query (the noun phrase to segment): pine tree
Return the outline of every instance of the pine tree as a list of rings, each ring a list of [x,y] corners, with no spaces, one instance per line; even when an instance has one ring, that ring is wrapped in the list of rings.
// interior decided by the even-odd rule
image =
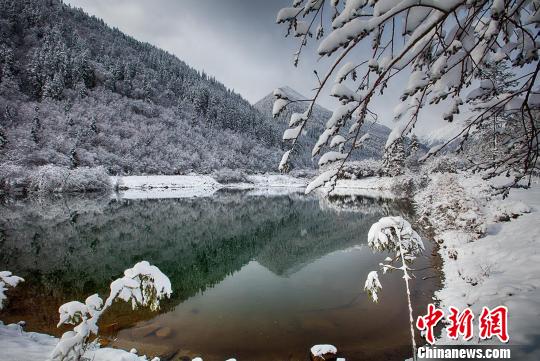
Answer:
[[[4,149],[8,142],[7,136],[5,131],[3,127],[0,126],[0,150],[3,149]]]
[[[59,73],[55,73],[53,78],[47,80],[43,88],[43,92],[42,97],[44,99],[49,99],[58,100],[62,98],[62,94],[64,90],[64,85],[65,87],[63,76]]]
[[[70,153],[70,159],[71,165],[70,163],[71,169],[72,169],[76,168],[80,166],[80,159],[77,152],[76,147],[75,145],[71,150]]]
[[[405,167],[406,153],[405,149],[404,140],[402,136],[393,142],[390,146],[385,149],[385,152],[383,157],[382,174],[388,176],[395,176],[399,175],[403,173]]]
[[[37,114],[36,117],[34,117],[32,126],[31,131],[31,136],[34,143],[38,144],[40,141],[41,123],[40,119],[38,115]],[[36,114],[39,110],[39,106],[35,108]]]

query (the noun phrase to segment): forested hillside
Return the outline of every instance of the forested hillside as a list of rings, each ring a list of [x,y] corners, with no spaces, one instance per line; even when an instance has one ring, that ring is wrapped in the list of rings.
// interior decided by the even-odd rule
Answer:
[[[241,168],[260,171],[276,170],[280,158],[281,132],[270,117],[262,114],[239,95],[207,75],[196,71],[174,56],[146,43],[142,43],[106,25],[103,21],[55,0],[0,0],[0,152],[2,172],[34,168],[50,163],[70,168],[104,166],[109,174],[121,174],[206,172],[218,168]]]

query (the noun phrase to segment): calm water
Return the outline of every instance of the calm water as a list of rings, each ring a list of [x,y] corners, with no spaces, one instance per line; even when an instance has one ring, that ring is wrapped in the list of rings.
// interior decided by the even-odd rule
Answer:
[[[373,253],[366,245],[367,232],[374,221],[387,214],[410,216],[407,204],[357,197],[321,199],[296,195],[274,197],[252,196],[245,193],[219,193],[211,198],[152,200],[123,200],[76,198],[34,201],[12,201],[0,206],[0,269],[7,269],[25,278],[26,282],[9,293],[9,305],[0,316],[5,322],[27,320],[27,330],[61,334],[64,330],[56,329],[58,306],[66,301],[81,300],[96,292],[105,297],[110,281],[138,261],[146,260],[156,265],[171,278],[174,293],[173,298],[165,303],[159,313],[144,311],[132,312],[127,305],[118,303],[104,318],[100,327],[114,347],[135,348],[142,352],[172,360],[181,360],[201,354],[206,361],[221,360],[234,356],[241,360],[305,360],[310,346],[319,343],[333,343],[348,360],[380,360],[401,358],[409,352],[408,326],[404,288],[398,273],[382,277],[383,290],[379,304],[373,304],[362,290],[366,274],[387,256]],[[436,277],[421,282],[413,280],[413,297],[418,310],[423,310],[438,282]],[[429,266],[433,260],[429,249],[426,256],[417,261],[416,268]],[[434,271],[428,269],[417,276],[434,276]]]

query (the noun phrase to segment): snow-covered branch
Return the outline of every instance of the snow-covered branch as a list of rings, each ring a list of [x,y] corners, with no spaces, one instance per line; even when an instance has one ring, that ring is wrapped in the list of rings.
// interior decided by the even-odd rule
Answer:
[[[335,164],[333,176],[325,175],[326,182],[334,182],[340,175],[340,170],[354,149],[366,117],[373,114],[369,107],[375,95],[383,92],[399,73],[408,71],[408,83],[401,88],[400,102],[395,111],[397,124],[386,142],[386,149],[391,150],[395,142],[411,133],[421,117],[424,109],[434,104],[440,104],[448,109],[441,113],[441,119],[452,123],[456,115],[461,114],[463,127],[459,141],[465,142],[486,126],[486,120],[496,116],[506,118],[508,123],[518,123],[521,128],[514,127],[510,133],[517,142],[506,149],[505,156],[496,157],[481,168],[491,177],[509,171],[515,178],[515,183],[533,172],[540,152],[538,138],[538,113],[540,109],[540,90],[537,83],[538,65],[538,35],[536,29],[540,23],[540,3],[536,1],[511,1],[506,3],[498,0],[469,1],[463,0],[436,1],[426,0],[400,0],[377,1],[335,0],[302,1],[294,0],[292,6],[281,11],[277,23],[287,23],[290,29],[295,28],[300,18],[311,18],[312,24],[325,7],[332,8],[334,16],[325,22],[321,19],[319,34],[325,34],[325,28],[330,28],[326,36],[318,37],[312,41],[320,41],[317,51],[320,56],[336,57],[327,74],[318,84],[317,91],[300,123],[290,120],[298,127],[287,130],[285,139],[295,143],[309,119],[309,111],[325,86],[330,86],[330,94],[338,99],[342,104],[328,121],[312,153],[314,157],[337,135],[346,140],[340,142],[340,154],[323,155],[322,165]],[[503,96],[485,76],[486,71],[501,64],[510,64],[519,70],[506,81],[504,101],[493,101]],[[370,40],[371,52],[362,51],[359,59],[351,59],[354,49]],[[310,189],[327,184],[318,178]],[[431,150],[429,157],[437,154],[446,146]],[[337,71],[333,85],[328,84],[331,74]],[[276,104],[286,106],[278,96]],[[403,31],[395,31],[399,23]],[[336,143],[331,141],[329,148],[333,148]],[[280,169],[287,169],[282,163]]]
[[[7,297],[5,294],[6,290],[7,292],[7,287],[16,287],[19,282],[23,282],[25,280],[20,277],[13,275],[11,272],[7,271],[0,271],[0,311],[3,307],[3,303],[4,301]]]
[[[96,294],[90,296],[82,303],[78,301],[72,301],[62,305],[59,309],[59,320],[58,327],[65,324],[76,325],[72,331],[65,332],[49,357],[50,361],[74,361],[79,360],[86,350],[90,336],[98,334],[98,321],[103,312],[118,299],[132,303],[133,310],[141,306],[155,310],[159,309],[160,300],[171,295],[172,291],[170,280],[156,267],[145,261],[137,263],[134,267],[124,271],[124,276],[113,281],[110,286],[111,291],[105,302]]]
[[[368,233],[368,244],[373,250],[381,252],[386,251],[395,254],[395,258],[386,257],[385,262],[380,264],[381,270],[385,273],[390,270],[397,270],[403,272],[403,278],[405,283],[408,303],[411,338],[414,360],[416,357],[416,346],[414,334],[411,295],[409,284],[412,270],[408,265],[411,262],[424,251],[424,245],[419,235],[414,231],[409,222],[401,217],[384,217],[372,225]],[[377,271],[371,271],[368,275],[365,284],[364,289],[370,296],[375,303],[379,300],[378,293],[382,288]],[[392,263],[397,260],[401,260],[401,264],[399,267],[393,266]]]

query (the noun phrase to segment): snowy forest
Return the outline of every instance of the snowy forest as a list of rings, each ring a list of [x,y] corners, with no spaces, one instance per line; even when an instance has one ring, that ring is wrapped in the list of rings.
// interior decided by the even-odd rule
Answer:
[[[0,4],[0,126],[2,165],[2,180],[18,179],[26,169],[51,164],[68,168],[101,166],[110,174],[180,174],[192,171],[207,172],[212,169],[241,167],[256,170],[275,168],[281,143],[279,131],[269,116],[262,114],[240,96],[204,73],[194,70],[174,56],[108,27],[104,22],[58,1],[20,1],[2,0]]]

